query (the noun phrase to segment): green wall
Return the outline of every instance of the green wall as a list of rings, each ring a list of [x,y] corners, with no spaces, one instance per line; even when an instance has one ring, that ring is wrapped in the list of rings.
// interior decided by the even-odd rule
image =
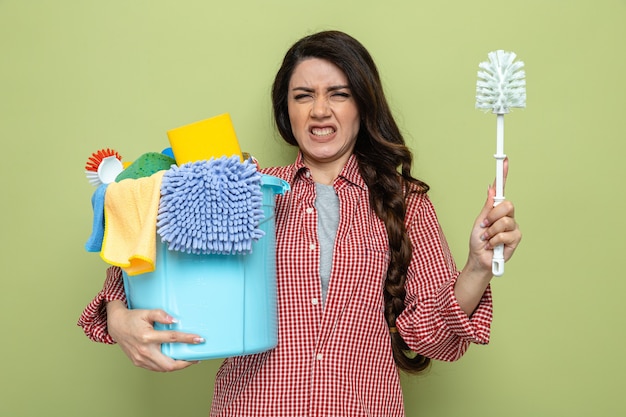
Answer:
[[[507,196],[515,201],[525,239],[504,277],[494,280],[495,312],[491,345],[473,346],[464,358],[453,364],[436,363],[428,375],[404,380],[407,416],[614,416],[626,414],[623,391],[626,374],[623,265],[626,200],[623,192],[626,73],[626,2],[622,0],[572,1],[347,1],[176,1],[0,0],[0,134],[2,143],[0,229],[2,234],[0,308],[2,318],[0,416],[202,416],[208,413],[213,376],[220,362],[212,360],[177,374],[155,374],[133,367],[118,348],[90,343],[75,324],[80,311],[102,285],[105,263],[82,248],[91,230],[91,188],[82,171],[90,152],[107,146],[118,150],[127,161],[168,146],[165,130],[214,115],[230,111],[243,148],[257,156],[264,166],[291,162],[294,153],[279,142],[273,130],[268,96],[272,78],[287,47],[304,34],[333,27],[353,34],[368,47],[379,64],[391,104],[416,156],[416,174],[432,185],[431,195],[459,264],[463,265],[470,225],[481,206],[494,171],[495,117],[473,109],[477,66],[492,49],[514,50],[526,64],[528,107],[507,116],[506,151],[511,160]]]

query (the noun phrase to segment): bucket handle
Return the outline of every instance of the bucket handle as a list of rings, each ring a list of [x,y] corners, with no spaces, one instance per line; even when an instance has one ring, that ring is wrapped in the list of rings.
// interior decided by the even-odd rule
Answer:
[[[264,174],[261,179],[261,185],[271,187],[276,195],[283,195],[290,190],[290,186],[288,182],[280,178]]]

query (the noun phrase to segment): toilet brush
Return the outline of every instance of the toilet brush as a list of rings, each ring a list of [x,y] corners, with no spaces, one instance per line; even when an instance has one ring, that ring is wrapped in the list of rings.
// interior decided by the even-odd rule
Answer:
[[[476,108],[494,113],[497,117],[497,129],[496,152],[494,156],[496,160],[496,194],[494,200],[494,208],[504,200],[504,161],[506,157],[504,150],[504,115],[508,113],[510,108],[524,108],[526,104],[526,90],[524,63],[520,61],[515,61],[516,54],[512,52],[506,52],[502,50],[488,53],[489,61],[483,62],[479,64],[478,78],[476,92]],[[493,249],[492,272],[494,276],[501,276],[504,272],[504,245],[500,244]]]

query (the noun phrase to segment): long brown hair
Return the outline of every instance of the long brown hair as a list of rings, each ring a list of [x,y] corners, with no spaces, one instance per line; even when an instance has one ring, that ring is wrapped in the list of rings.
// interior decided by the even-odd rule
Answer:
[[[297,143],[292,131],[288,113],[288,84],[295,68],[303,59],[318,58],[331,62],[345,73],[359,112],[361,124],[354,151],[358,161],[360,172],[370,191],[370,204],[378,217],[384,222],[388,236],[390,251],[390,260],[384,287],[385,317],[389,327],[394,357],[397,366],[408,372],[420,372],[428,367],[431,359],[412,353],[406,343],[395,329],[396,319],[404,309],[406,273],[411,260],[412,246],[405,227],[406,199],[410,193],[426,193],[429,188],[427,184],[413,177],[411,173],[412,156],[392,115],[385,97],[377,68],[370,54],[360,42],[345,33],[337,31],[324,31],[305,37],[294,44],[287,53],[273,83],[272,96],[275,122],[280,134],[286,142],[295,146]]]

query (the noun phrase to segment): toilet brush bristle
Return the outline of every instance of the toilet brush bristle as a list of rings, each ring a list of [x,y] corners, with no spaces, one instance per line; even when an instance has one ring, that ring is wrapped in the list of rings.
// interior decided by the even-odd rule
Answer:
[[[498,114],[504,114],[508,113],[510,108],[524,108],[526,105],[526,85],[525,78],[524,63],[520,61],[515,61],[516,54],[512,52],[506,52],[501,50],[488,53],[489,61],[483,62],[479,64],[478,78],[476,92],[476,108],[491,112]]]

